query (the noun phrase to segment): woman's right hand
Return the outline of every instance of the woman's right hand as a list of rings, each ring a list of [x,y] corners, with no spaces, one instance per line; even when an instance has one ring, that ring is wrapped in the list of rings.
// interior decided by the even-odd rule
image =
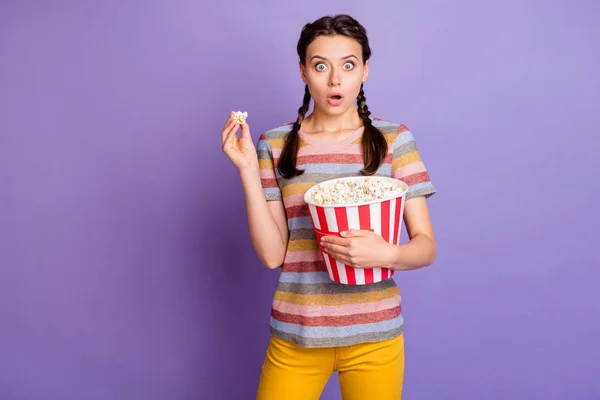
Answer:
[[[222,150],[236,167],[241,171],[254,166],[258,167],[257,152],[251,137],[249,126],[246,122],[241,125],[237,123],[233,117],[234,113],[232,112],[224,127],[222,134]],[[242,130],[242,134],[240,139],[237,135],[238,130],[241,126]]]

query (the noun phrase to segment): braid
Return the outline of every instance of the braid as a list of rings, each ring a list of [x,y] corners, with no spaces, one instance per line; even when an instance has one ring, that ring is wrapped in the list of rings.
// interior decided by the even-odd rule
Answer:
[[[364,90],[363,85],[362,83],[361,86],[359,94],[357,98],[358,111],[359,115],[363,121],[364,126],[372,124],[372,120],[370,118],[371,112],[370,112],[366,103],[366,98],[364,94]]]
[[[305,92],[302,105],[298,110],[298,117],[286,139],[282,151],[278,165],[278,172],[286,179],[287,179],[304,174],[304,170],[300,170],[296,168],[297,158],[300,142],[300,138],[298,132],[309,108],[311,97],[308,85],[305,85]]]
[[[311,97],[309,90],[308,85],[305,85],[305,92],[302,105],[298,110],[298,116],[296,121],[293,128],[297,130],[295,131],[299,131],[302,123],[308,111],[310,103]]]
[[[360,91],[357,97],[357,110],[361,119],[363,120],[364,128],[364,132],[362,142],[362,146],[364,161],[364,167],[360,172],[365,175],[372,175],[378,171],[386,156],[388,148],[387,141],[381,131],[372,124],[371,114],[366,103],[366,99],[362,83]]]

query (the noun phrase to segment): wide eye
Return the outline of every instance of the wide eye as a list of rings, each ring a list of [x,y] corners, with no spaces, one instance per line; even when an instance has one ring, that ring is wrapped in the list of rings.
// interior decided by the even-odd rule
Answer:
[[[322,71],[326,70],[327,67],[326,66],[324,63],[318,63],[317,65],[316,63],[315,69],[318,71]]]
[[[348,62],[344,64],[343,67],[346,70],[352,70],[354,68],[354,64],[352,62]]]

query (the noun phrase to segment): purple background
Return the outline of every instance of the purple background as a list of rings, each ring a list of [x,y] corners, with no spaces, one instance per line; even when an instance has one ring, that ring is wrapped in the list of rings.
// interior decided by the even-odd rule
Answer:
[[[0,5],[0,393],[1,399],[252,399],[267,345],[270,305],[279,272],[261,266],[248,237],[243,194],[237,172],[220,150],[220,131],[230,110],[248,110],[253,137],[295,117],[303,95],[295,48],[302,25],[322,15],[347,11],[367,27],[374,52],[365,94],[375,116],[406,124],[413,131],[438,192],[429,202],[440,252],[433,267],[395,275],[403,295],[406,324],[405,399],[600,399],[600,327],[598,226],[600,89],[597,21],[600,4],[594,1],[379,1],[367,7],[365,1],[262,2],[260,8],[244,1],[80,1],[3,1]],[[340,399],[335,374],[321,399]]]

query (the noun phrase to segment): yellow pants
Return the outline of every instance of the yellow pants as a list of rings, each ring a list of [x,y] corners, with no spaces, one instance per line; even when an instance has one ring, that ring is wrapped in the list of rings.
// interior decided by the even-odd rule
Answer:
[[[368,343],[336,348],[305,348],[272,336],[267,351],[258,389],[257,400],[318,400],[320,395],[332,373],[337,370],[343,400],[401,400],[404,371],[404,344],[403,335],[393,339],[374,343]]]

